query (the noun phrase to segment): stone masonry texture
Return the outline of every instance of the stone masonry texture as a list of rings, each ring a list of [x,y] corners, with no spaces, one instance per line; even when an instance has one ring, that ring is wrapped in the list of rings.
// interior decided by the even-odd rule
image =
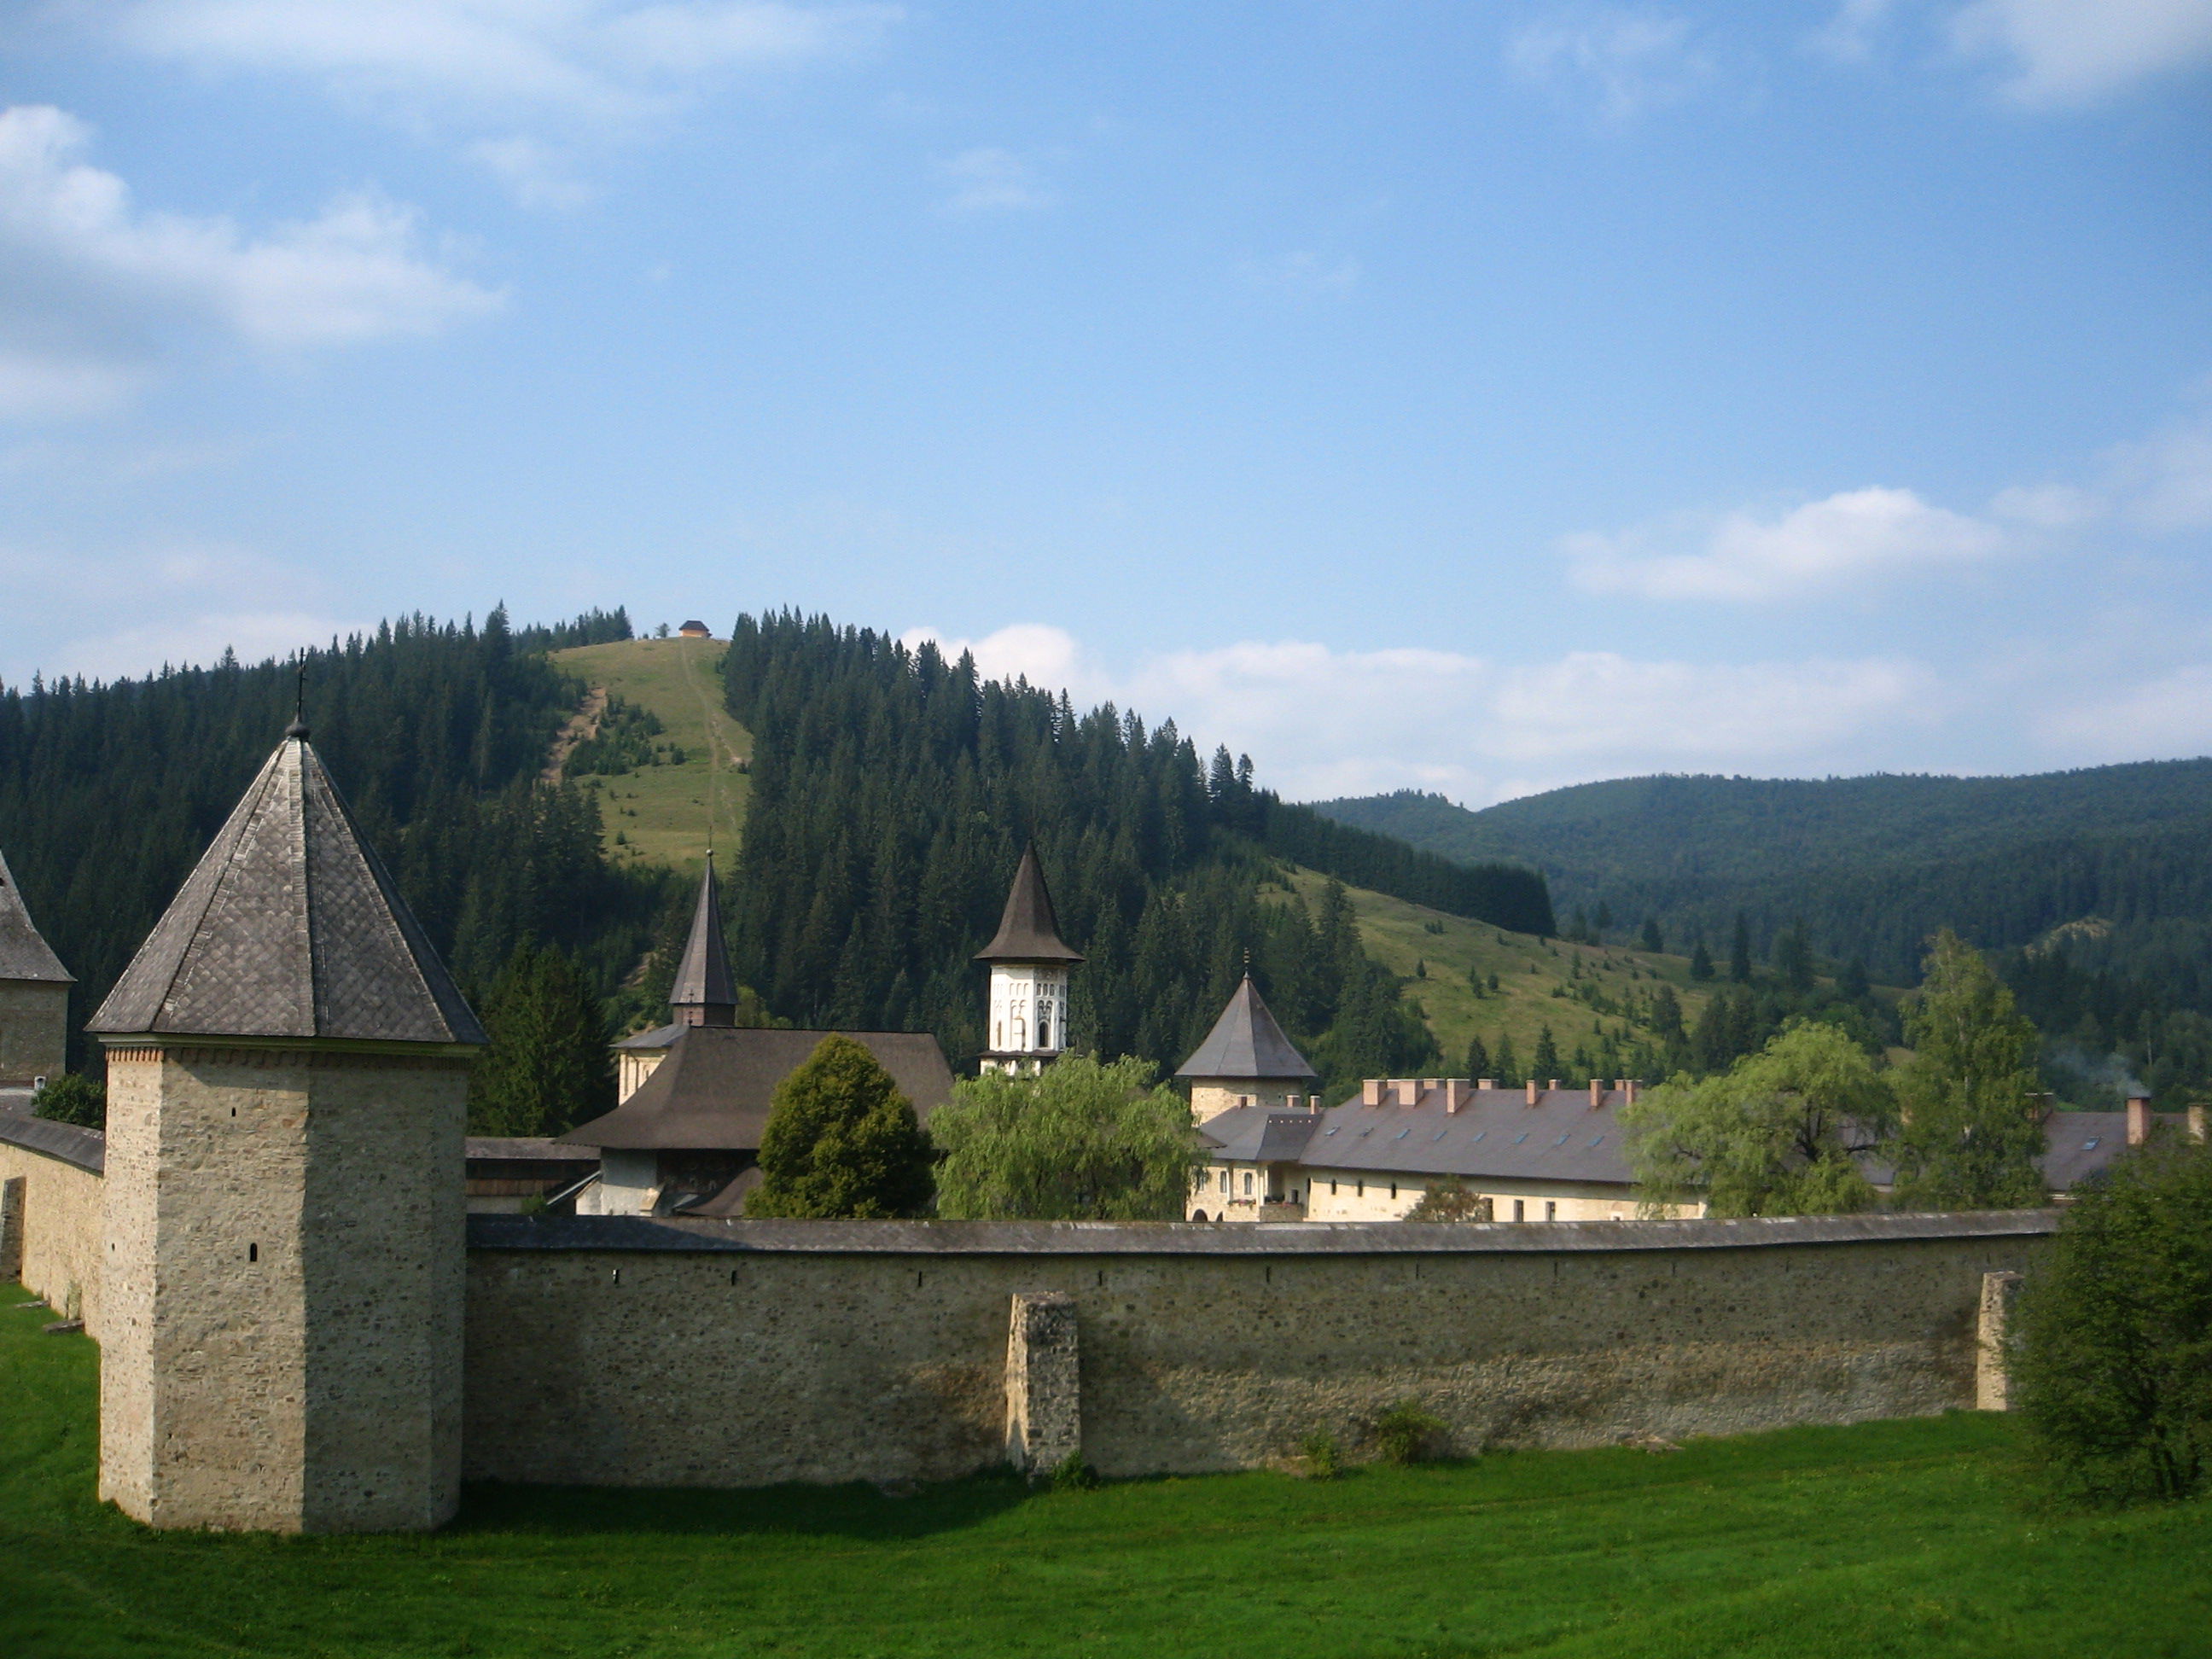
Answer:
[[[103,1269],[100,1231],[102,1177],[31,1149],[0,1143],[0,1182],[21,1182],[20,1283],[59,1312],[85,1319],[87,1333],[97,1339],[102,1333]]]
[[[136,1518],[158,1525],[321,1531],[422,1528],[448,1519],[458,1502],[464,1228],[462,1135],[465,1062],[278,1048],[169,1046],[112,1048],[104,1225],[109,1286],[103,1334],[101,1492]]]
[[[1592,1446],[1633,1435],[1686,1436],[1934,1413],[1976,1403],[1977,1328],[1984,1273],[2022,1270],[2045,1245],[2056,1218],[2039,1212],[1989,1217],[1869,1217],[1799,1221],[1609,1223],[1544,1227],[1211,1227],[954,1224],[690,1223],[477,1217],[469,1261],[466,1467],[471,1479],[602,1485],[720,1486],[956,1476],[1006,1459],[1007,1328],[1013,1296],[1059,1291],[1073,1300],[1080,1332],[1080,1437],[1085,1459],[1109,1476],[1246,1468],[1283,1461],[1316,1428],[1358,1448],[1382,1409],[1409,1395],[1445,1420],[1454,1447]]]
[[[39,1078],[58,1076],[65,1069],[66,1018],[70,987],[67,983],[24,980],[0,980],[0,1086],[22,1086]]]

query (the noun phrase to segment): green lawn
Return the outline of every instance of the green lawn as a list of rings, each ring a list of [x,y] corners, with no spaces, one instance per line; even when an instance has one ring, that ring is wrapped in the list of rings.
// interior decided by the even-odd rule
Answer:
[[[1694,1443],[1679,1453],[1518,1454],[1411,1470],[1364,1468],[1328,1485],[1271,1474],[1120,1485],[1090,1492],[1031,1496],[1011,1480],[975,1480],[897,1499],[863,1488],[734,1493],[473,1491],[459,1524],[437,1537],[304,1539],[145,1533],[93,1503],[94,1351],[82,1337],[40,1335],[45,1312],[17,1310],[5,1296],[0,1328],[0,1654],[47,1659],[92,1655],[568,1656],[1787,1656],[1979,1655],[2144,1659],[2212,1651],[2212,1504],[2099,1516],[2039,1516],[2018,1503],[2006,1422],[1974,1414]]]
[[[613,776],[589,776],[581,781],[602,793],[602,813],[608,850],[620,861],[662,863],[696,872],[703,861],[711,802],[717,848],[735,854],[750,793],[749,779],[734,769],[736,760],[751,756],[752,737],[726,713],[720,671],[726,641],[675,638],[624,641],[554,653],[558,666],[659,715],[670,739],[687,751],[685,764],[653,766]]]

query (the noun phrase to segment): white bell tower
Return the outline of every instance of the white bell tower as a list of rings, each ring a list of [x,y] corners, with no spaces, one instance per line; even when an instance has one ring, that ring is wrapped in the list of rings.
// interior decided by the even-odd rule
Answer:
[[[1065,1049],[1067,1041],[1069,971],[1085,959],[1059,938],[1056,920],[1033,843],[1025,851],[1012,884],[997,935],[975,958],[990,965],[986,1051],[981,1060],[982,1070],[1033,1074]]]

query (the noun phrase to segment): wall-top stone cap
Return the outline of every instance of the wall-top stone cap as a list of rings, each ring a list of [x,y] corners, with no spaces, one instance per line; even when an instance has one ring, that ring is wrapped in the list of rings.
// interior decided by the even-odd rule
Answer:
[[[4,857],[0,854],[0,980],[21,980],[69,983],[74,981],[33,924]]]
[[[1210,1033],[1175,1075],[1179,1078],[1264,1080],[1314,1079],[1319,1075],[1286,1036],[1264,1001],[1248,971]]]
[[[974,959],[984,963],[1080,963],[1085,958],[1059,937],[1056,918],[1033,842],[1025,849],[1012,884],[997,935]]]
[[[368,846],[314,750],[304,738],[286,738],[264,765],[87,1029],[105,1035],[169,1035],[482,1045],[486,1036],[374,850]]]

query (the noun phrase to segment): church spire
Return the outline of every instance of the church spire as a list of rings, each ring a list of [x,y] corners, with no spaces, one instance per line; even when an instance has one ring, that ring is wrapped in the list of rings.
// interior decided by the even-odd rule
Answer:
[[[998,933],[975,959],[990,964],[988,1012],[989,1045],[982,1058],[982,1068],[1015,1073],[1035,1073],[1067,1047],[1069,1014],[1068,972],[1085,958],[1062,941],[1033,841],[1026,848],[1014,878]]]
[[[718,887],[710,849],[698,892],[690,933],[668,999],[679,1024],[728,1026],[735,1024],[737,996],[722,933]]]

